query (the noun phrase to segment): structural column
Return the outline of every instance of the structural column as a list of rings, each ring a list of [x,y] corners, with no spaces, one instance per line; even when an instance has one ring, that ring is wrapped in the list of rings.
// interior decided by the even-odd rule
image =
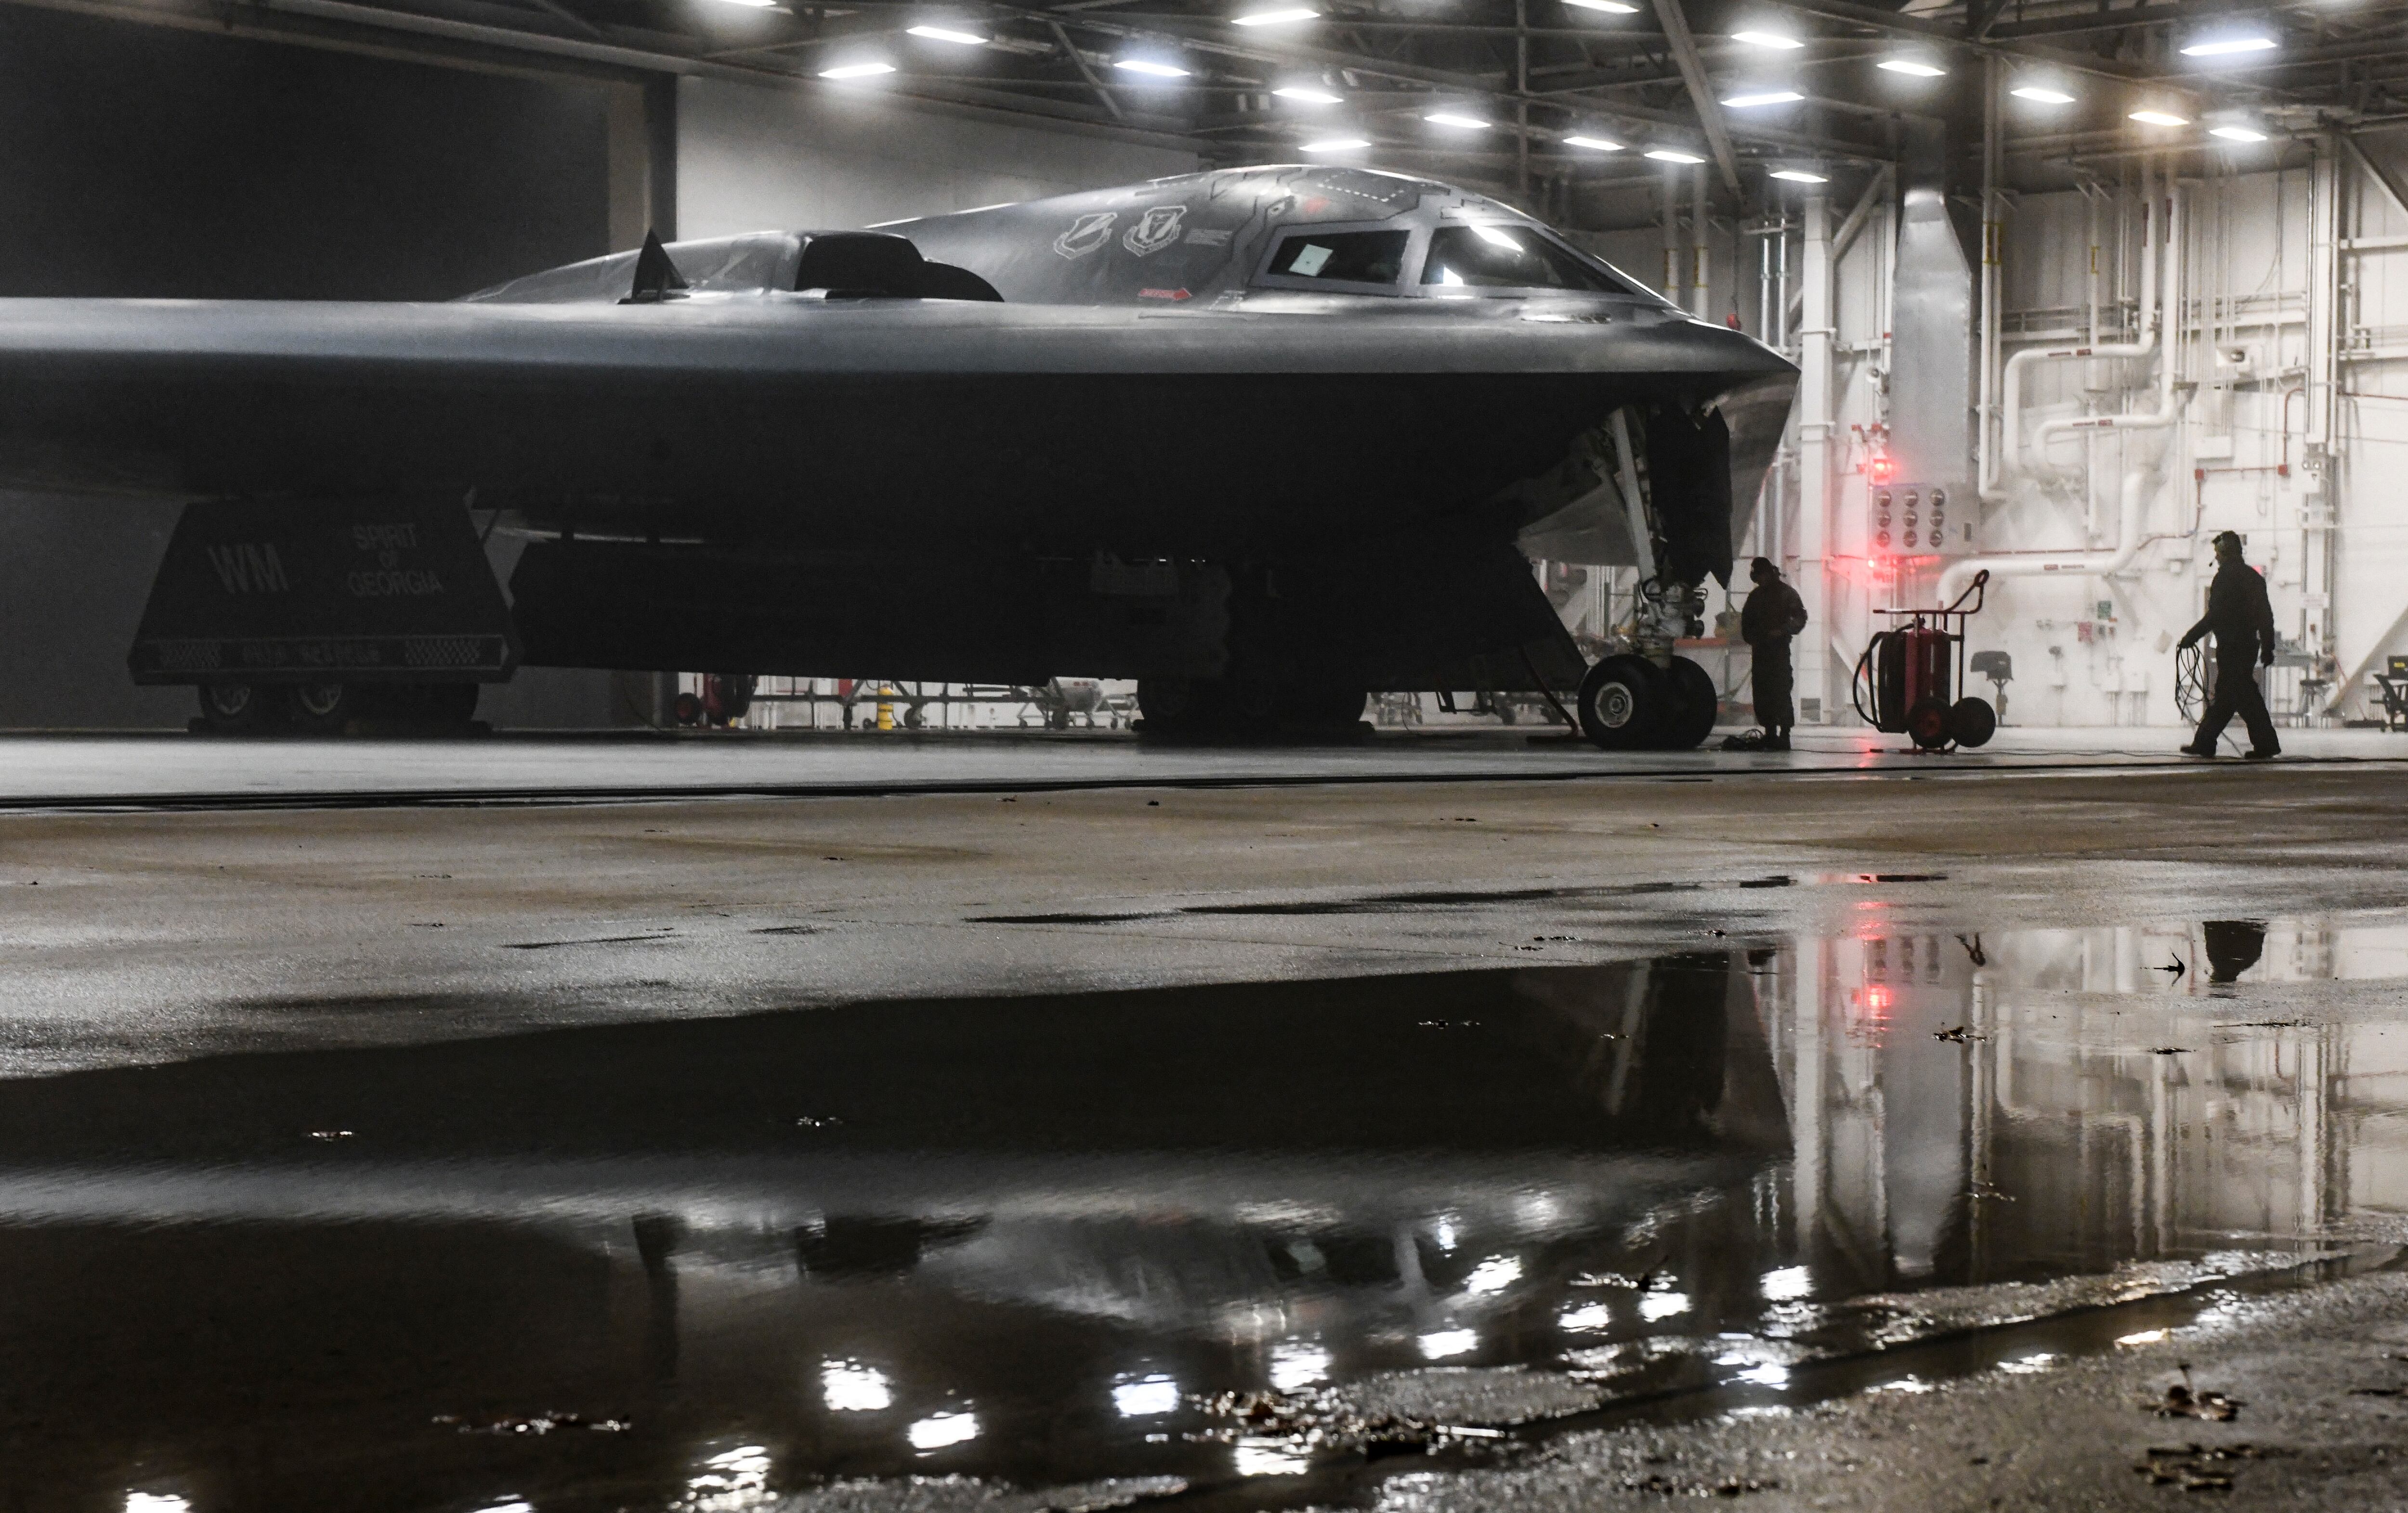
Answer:
[[[1798,334],[1800,378],[1799,414],[1799,501],[1793,580],[1805,602],[1811,631],[1802,640],[1797,677],[1799,690],[1816,701],[1825,720],[1831,719],[1832,599],[1826,570],[1834,504],[1832,452],[1835,396],[1833,393],[1834,275],[1828,200],[1817,194],[1805,201],[1801,277],[1801,324]]]

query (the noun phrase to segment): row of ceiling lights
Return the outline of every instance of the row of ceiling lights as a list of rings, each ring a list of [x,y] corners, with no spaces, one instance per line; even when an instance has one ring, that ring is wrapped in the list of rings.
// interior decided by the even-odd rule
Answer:
[[[2210,60],[2243,57],[2276,49],[2280,45],[2269,27],[2226,22],[2191,37],[2179,50],[2189,57]],[[1726,108],[1747,109],[1798,103],[1807,96],[1786,86],[1745,88],[1722,99]],[[1156,57],[1134,55],[1113,59],[1114,68],[1141,78],[1167,80],[1189,77],[1192,70]],[[2053,80],[2033,78],[2010,90],[2016,98],[2051,107],[2075,104],[2078,97]],[[1949,70],[1927,55],[1903,54],[1879,60],[1877,68],[1921,80],[1945,77]],[[1252,27],[1297,23],[1319,19],[1321,12],[1303,6],[1249,12],[1231,19],[1234,25]],[[991,37],[961,27],[924,23],[907,28],[908,36],[960,46],[986,46]],[[1730,33],[1733,40],[1760,49],[1785,52],[1805,48],[1805,39],[1782,32],[1750,28]],[[867,59],[822,68],[818,76],[834,81],[863,79],[897,72],[892,62]],[[1273,90],[1273,94],[1310,106],[1342,104],[1342,97],[1320,89],[1293,84]],[[1440,127],[1461,131],[1488,131],[1493,123],[1457,111],[1430,111],[1424,119]],[[2128,119],[2145,125],[2170,128],[2190,125],[2189,119],[2166,108],[2145,107],[2128,111]],[[2263,142],[2268,134],[2242,121],[2228,121],[2208,127],[2210,136],[2235,142]],[[1624,144],[1598,135],[1577,133],[1558,138],[1565,146],[1603,152],[1623,150]],[[1330,153],[1366,150],[1369,142],[1350,136],[1303,143],[1305,151]],[[1623,0],[1562,0],[1570,7],[1614,14],[1636,14],[1639,7]],[[1644,151],[1647,158],[1675,164],[1701,164],[1703,158],[1673,148],[1660,147]],[[1820,184],[1824,176],[1800,168],[1774,169],[1772,178]],[[730,0],[737,4],[767,8],[778,0]]]

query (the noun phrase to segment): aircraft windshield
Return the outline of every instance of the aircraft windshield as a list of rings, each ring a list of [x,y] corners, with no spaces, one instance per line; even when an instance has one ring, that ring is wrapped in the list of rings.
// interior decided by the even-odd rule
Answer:
[[[1270,274],[1351,283],[1395,284],[1400,277],[1411,234],[1400,230],[1288,236],[1280,245],[1267,271]]]
[[[1638,293],[1611,275],[1585,263],[1531,230],[1513,226],[1475,224],[1442,226],[1433,233],[1421,280],[1425,287],[1480,289],[1545,289],[1629,294]]]

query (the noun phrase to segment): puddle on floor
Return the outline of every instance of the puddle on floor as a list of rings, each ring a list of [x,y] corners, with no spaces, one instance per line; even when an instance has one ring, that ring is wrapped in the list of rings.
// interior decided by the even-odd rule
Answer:
[[[119,1510],[750,1508],[1114,1506],[1177,1492],[1254,1506],[1309,1501],[1322,1468],[1495,1453],[1501,1428],[1687,1392],[1777,1406],[1816,1363],[1860,1363],[1853,1386],[1912,1392],[1925,1377],[1879,1363],[1923,1342],[2290,1272],[2408,1214],[2408,1033],[2345,979],[2408,977],[2408,927],[2392,919],[2008,933],[1895,932],[1872,915],[1853,935],[1611,965],[854,1007],[698,1022],[572,1030],[406,1049],[268,1053],[0,1084],[0,1505]],[[2036,1369],[2032,1350],[1962,1366]]]

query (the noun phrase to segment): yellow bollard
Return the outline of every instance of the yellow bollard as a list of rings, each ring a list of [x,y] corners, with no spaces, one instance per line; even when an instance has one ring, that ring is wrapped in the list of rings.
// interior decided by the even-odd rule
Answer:
[[[890,732],[895,729],[894,709],[891,702],[895,690],[882,685],[880,692],[880,700],[876,708],[876,728],[882,732]]]

